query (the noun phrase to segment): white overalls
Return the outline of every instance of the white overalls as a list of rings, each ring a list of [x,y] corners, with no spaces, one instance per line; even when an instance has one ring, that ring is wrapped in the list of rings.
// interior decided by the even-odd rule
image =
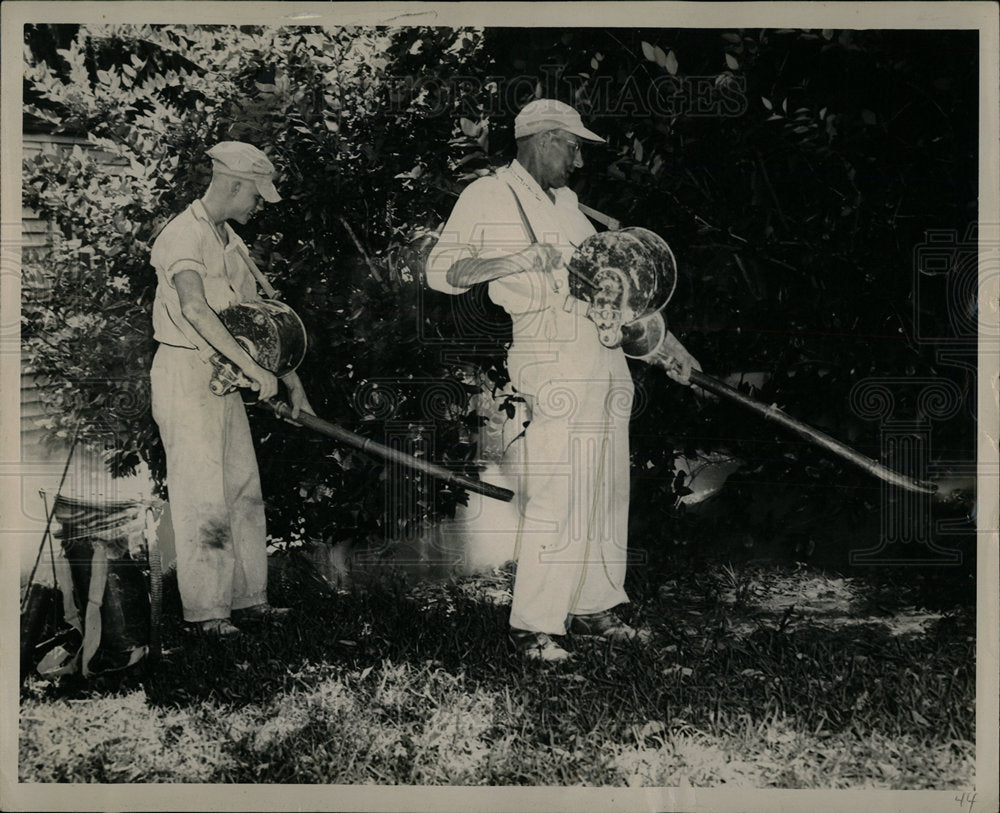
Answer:
[[[567,300],[568,287],[566,269],[554,272],[561,285],[554,293],[549,277],[538,272],[520,272],[489,283],[490,298],[512,316],[514,338],[506,360],[512,384],[528,401],[532,416],[523,437],[508,448],[501,465],[517,485],[517,515],[510,519],[517,565],[510,621],[513,628],[564,635],[569,614],[597,613],[628,601],[625,589],[629,492],[629,461],[628,430],[633,394],[632,380],[623,351],[601,346],[596,329],[575,299]],[[526,170],[515,160],[509,168],[474,182],[461,195],[428,262],[427,277],[431,288],[453,294],[464,291],[446,283],[447,270],[462,257],[494,258],[520,252],[532,242],[525,218],[536,241],[556,246],[567,263],[578,245],[595,230],[578,208],[577,197],[569,188],[554,189],[555,201],[550,200]]]

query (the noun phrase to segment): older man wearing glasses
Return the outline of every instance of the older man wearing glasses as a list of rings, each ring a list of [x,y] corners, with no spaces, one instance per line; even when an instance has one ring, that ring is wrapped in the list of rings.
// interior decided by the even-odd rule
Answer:
[[[622,350],[601,345],[595,326],[587,320],[587,304],[570,296],[566,266],[577,246],[596,231],[567,185],[571,172],[582,166],[581,143],[605,141],[584,126],[578,111],[568,105],[548,98],[528,103],[515,118],[516,161],[471,184],[461,195],[427,264],[428,285],[437,290],[457,295],[476,283],[487,283],[490,298],[511,315],[514,336],[506,360],[513,388],[526,402],[529,421],[524,432],[505,453],[504,466],[517,482],[518,517],[510,524],[516,568],[510,619],[512,641],[527,659],[548,662],[564,661],[572,657],[559,639],[566,633],[622,640],[643,640],[646,634],[625,624],[610,611],[628,600],[625,589],[629,495],[629,421],[634,385]],[[678,360],[684,378],[696,362],[681,349]]]

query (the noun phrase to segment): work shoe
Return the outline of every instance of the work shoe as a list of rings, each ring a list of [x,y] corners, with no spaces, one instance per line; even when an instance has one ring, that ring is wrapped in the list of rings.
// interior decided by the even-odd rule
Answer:
[[[227,619],[211,619],[195,623],[194,626],[197,631],[208,636],[218,638],[228,638],[241,635],[241,631]]]
[[[579,615],[572,615],[569,627],[569,632],[574,635],[593,637],[600,637],[614,641],[636,641],[640,643],[647,643],[651,637],[649,630],[634,628],[618,619],[611,610],[596,613]]]
[[[291,608],[282,608],[274,607],[268,604],[259,604],[245,608],[233,610],[232,615],[235,621],[251,622],[274,621],[282,619],[288,616],[291,612]]]
[[[548,663],[560,663],[572,659],[573,655],[561,646],[547,633],[516,629],[512,628],[510,632],[510,637],[515,646],[526,660]]]

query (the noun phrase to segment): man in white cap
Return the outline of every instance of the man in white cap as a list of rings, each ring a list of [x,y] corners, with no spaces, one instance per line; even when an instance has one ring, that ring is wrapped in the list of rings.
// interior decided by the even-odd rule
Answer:
[[[209,392],[212,368],[207,359],[216,351],[229,359],[252,381],[260,399],[272,398],[279,391],[276,377],[253,360],[231,335],[216,314],[233,304],[259,298],[247,247],[226,221],[232,219],[244,225],[264,202],[281,201],[273,183],[274,167],[261,150],[247,143],[230,141],[217,144],[207,152],[213,160],[213,176],[206,193],[166,225],[154,242],[150,258],[158,277],[153,309],[154,337],[159,344],[151,367],[152,409],[166,453],[168,488],[177,559],[178,584],[185,619],[203,632],[223,638],[241,632],[230,620],[264,620],[289,612],[268,605],[265,516],[258,471],[243,399],[236,391],[220,397]],[[295,372],[282,377],[294,411],[313,412]]]
[[[510,619],[512,641],[527,658],[547,662],[565,661],[572,656],[556,638],[567,633],[623,640],[644,640],[647,634],[623,623],[610,609],[628,601],[625,589],[629,487],[628,427],[634,388],[623,351],[601,345],[596,327],[587,319],[588,305],[569,294],[566,265],[580,243],[595,232],[567,184],[571,171],[582,166],[581,143],[605,141],[584,126],[576,109],[555,100],[541,99],[528,103],[515,118],[516,161],[464,189],[427,263],[428,286],[455,295],[478,283],[488,283],[489,297],[512,316],[513,340],[506,359],[513,389],[526,400],[529,422],[524,433],[506,450],[502,467],[516,480],[518,514],[511,527],[516,568]],[[684,384],[695,361],[673,336],[668,338]]]

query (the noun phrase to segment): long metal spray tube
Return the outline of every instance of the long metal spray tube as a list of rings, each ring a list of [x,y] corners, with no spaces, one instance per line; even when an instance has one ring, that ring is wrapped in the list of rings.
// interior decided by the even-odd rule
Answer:
[[[864,455],[828,435],[789,416],[775,405],[767,406],[722,382],[697,370],[691,370],[690,379],[693,384],[714,394],[736,402],[769,420],[779,424],[814,444],[824,448],[860,467],[871,474],[891,484],[916,492],[932,494],[937,491],[937,485],[930,482],[918,480],[899,473]],[[669,364],[657,357],[651,361],[665,369],[672,369]]]
[[[313,430],[359,450],[428,474],[434,477],[476,493],[495,499],[507,502],[511,501],[514,495],[510,490],[465,476],[446,468],[369,439],[310,414],[301,412],[293,420],[291,407],[283,402],[267,401],[258,402],[254,405],[266,408],[279,417]]]

